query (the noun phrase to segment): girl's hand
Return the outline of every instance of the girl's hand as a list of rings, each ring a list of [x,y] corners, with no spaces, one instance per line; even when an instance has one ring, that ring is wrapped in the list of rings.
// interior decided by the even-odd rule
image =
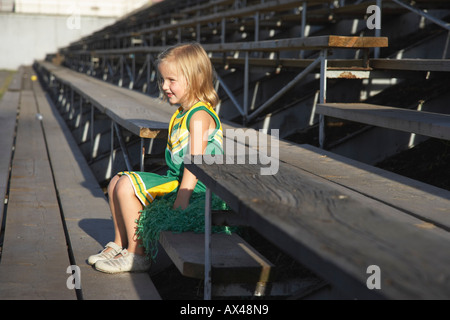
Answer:
[[[179,189],[178,194],[177,192],[177,197],[174,203],[173,208],[174,209],[179,209],[184,210],[188,207],[189,203],[189,200],[192,193],[192,191],[187,189]]]

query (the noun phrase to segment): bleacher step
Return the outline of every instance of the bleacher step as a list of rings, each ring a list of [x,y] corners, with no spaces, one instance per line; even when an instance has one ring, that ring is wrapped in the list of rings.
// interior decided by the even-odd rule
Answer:
[[[67,288],[66,281],[68,277],[66,270],[70,263],[56,195],[52,179],[52,174],[47,155],[43,133],[40,122],[35,116],[38,111],[33,92],[29,88],[29,82],[26,90],[21,90],[20,110],[15,151],[12,166],[8,206],[6,218],[4,239],[0,264],[0,299],[50,299],[67,300],[76,299],[75,292]],[[28,78],[31,73],[25,72]]]
[[[34,87],[40,111],[43,117],[43,124],[46,135],[50,159],[67,230],[74,261],[73,262],[81,269],[82,299],[121,299],[132,300],[161,299],[148,273],[126,273],[118,275],[111,275],[100,273],[87,264],[87,258],[98,251],[114,237],[113,224],[109,207],[103,192],[91,171],[87,163],[65,123],[57,111],[49,104],[44,92],[36,81]]]
[[[361,103],[326,103],[317,105],[316,112],[323,115],[367,124],[386,128],[408,132],[436,138],[450,140],[450,115],[398,108]]]
[[[1,122],[0,131],[0,150],[3,150],[0,153],[0,223],[1,223],[4,211],[4,207],[7,202],[7,188],[10,171],[11,157],[13,152],[12,147],[13,147],[16,124],[16,121],[20,97],[20,92],[16,91],[21,89],[22,74],[23,72],[21,67],[15,74],[7,90],[0,101],[0,124]]]
[[[213,283],[219,282],[256,283],[268,283],[271,279],[271,272],[274,265],[237,234],[230,235],[218,233],[214,233],[211,238],[212,258],[212,267]],[[205,260],[204,241],[204,234],[199,234],[191,232],[176,233],[165,231],[160,234],[160,243],[179,270],[185,276],[200,279],[204,279],[204,266]]]

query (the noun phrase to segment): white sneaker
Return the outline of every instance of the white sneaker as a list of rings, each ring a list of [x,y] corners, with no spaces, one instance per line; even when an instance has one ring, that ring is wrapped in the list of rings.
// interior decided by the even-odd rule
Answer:
[[[120,253],[121,257],[117,257],[107,260],[100,260],[95,263],[95,268],[99,271],[107,273],[134,272],[144,272],[148,271],[151,265],[151,261],[147,257],[132,253],[128,252],[125,248]]]
[[[123,248],[113,242],[109,242],[101,252],[97,254],[93,255],[92,255],[88,258],[88,262],[90,265],[94,265],[97,261],[102,260],[112,259],[113,258],[123,250]],[[105,252],[108,248],[112,249],[107,252]]]

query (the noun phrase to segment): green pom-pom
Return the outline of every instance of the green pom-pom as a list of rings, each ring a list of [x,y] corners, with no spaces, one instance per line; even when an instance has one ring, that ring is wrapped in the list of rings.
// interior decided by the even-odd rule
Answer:
[[[155,261],[158,251],[158,246],[159,236],[161,231],[170,231],[178,233],[187,232],[204,233],[204,226],[205,222],[204,218],[205,208],[205,193],[193,193],[191,197],[189,206],[185,210],[177,209],[172,209],[176,196],[176,192],[160,198],[155,199],[151,204],[143,209],[137,224],[137,229],[136,233],[139,239],[141,239],[148,255]],[[222,200],[213,194],[212,199],[212,210],[221,210],[226,211],[230,209]],[[236,231],[237,227],[219,226],[213,226],[212,232],[230,234]]]

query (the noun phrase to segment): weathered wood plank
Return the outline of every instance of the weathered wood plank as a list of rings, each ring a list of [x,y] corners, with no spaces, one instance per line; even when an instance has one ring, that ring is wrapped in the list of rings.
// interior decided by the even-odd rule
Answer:
[[[85,262],[89,256],[101,250],[103,246],[114,238],[113,224],[109,207],[102,190],[93,175],[85,159],[78,148],[76,143],[59,113],[48,101],[40,85],[35,81],[34,90],[40,111],[43,116],[43,124],[46,135],[55,181],[63,212],[65,222],[70,240],[70,245],[76,265],[81,269],[82,299],[115,299],[161,299],[148,273],[127,273],[113,276],[96,271]]]
[[[269,282],[273,264],[260,254],[244,240],[236,234],[229,235],[223,234],[212,234],[211,240],[212,252],[212,265],[213,283],[219,282],[236,283],[244,283]],[[160,243],[179,270],[184,276],[201,279],[204,279],[204,264],[205,260],[204,241],[204,234],[196,234],[191,232],[177,233],[167,232],[161,232],[160,239]]]
[[[294,38],[274,40],[268,40],[253,42],[240,42],[217,44],[204,44],[203,47],[208,52],[243,51],[269,51],[298,50],[344,49],[359,49],[379,47],[388,47],[388,38],[384,37],[351,37],[331,35],[329,36],[323,36],[299,38]],[[97,50],[92,52],[94,56],[98,55],[109,54],[148,53],[156,53],[161,52],[168,47],[158,46],[152,47],[138,47],[118,49],[111,49]],[[85,51],[79,53],[89,54],[90,52]]]
[[[336,36],[329,36],[327,47],[332,48],[351,48],[355,49],[357,48],[361,49],[366,48],[373,48],[378,47],[380,48],[388,46],[388,37],[358,37]]]
[[[314,59],[300,59],[290,58],[282,59],[284,58],[277,59],[255,58],[249,58],[248,62],[250,66],[255,66],[273,68],[306,68],[314,62]],[[328,59],[327,65],[329,70],[342,69],[367,70],[367,68],[363,68],[365,62],[361,59]],[[245,58],[236,58],[232,56],[224,57],[210,57],[211,62],[215,65],[228,65],[232,66],[237,65],[245,65]],[[318,66],[314,69],[320,70],[320,66]],[[372,61],[371,59],[369,63]]]
[[[7,91],[4,95],[0,102],[0,150],[3,150],[0,153],[0,223],[2,220],[9,176],[13,143],[15,133],[16,121],[20,97],[20,93],[18,92]]]
[[[249,128],[244,132],[249,136],[259,135],[267,143],[267,150],[272,150],[273,143],[277,144],[275,153],[269,154],[273,161],[280,161],[343,186],[384,203],[450,231],[450,191],[435,187],[425,183],[415,180],[357,161],[308,145],[300,145],[287,141],[277,139],[269,135],[260,133]],[[223,122],[225,143],[229,143],[227,136],[227,129],[233,130],[239,128],[227,122]],[[248,148],[248,140],[240,139],[230,143],[244,144]],[[255,150],[259,150],[257,146],[252,146]],[[250,153],[245,151],[247,155]]]
[[[403,58],[401,59],[370,59],[370,66],[376,69],[397,70],[423,71],[438,72],[446,72],[450,71],[450,59],[407,59]]]
[[[243,215],[252,226],[274,243],[315,272],[352,296],[362,298],[375,298],[410,299],[433,298],[448,299],[450,295],[450,280],[448,266],[450,262],[450,254],[447,249],[450,243],[450,234],[446,231],[346,188],[329,182],[281,162],[277,175],[260,176],[260,165],[208,164],[188,165],[188,168],[214,192],[219,195],[236,211]],[[381,270],[381,290],[370,290],[366,287],[367,269],[371,265],[378,265]],[[232,159],[224,163],[233,163]]]
[[[24,71],[24,67],[22,66],[20,66],[16,73],[14,75],[10,84],[8,88],[8,91],[20,91],[22,87],[22,80]]]
[[[369,104],[353,103],[346,104],[336,103],[328,103],[324,104],[318,104],[316,108],[316,113],[333,117],[396,130],[419,134],[440,139],[450,140],[450,115],[442,114],[383,106]]]
[[[290,143],[283,143],[280,147],[280,157],[282,161],[308,172],[382,202],[444,229],[450,230],[450,192],[446,190],[372,166],[308,145],[294,145]]]
[[[10,170],[13,142],[15,134],[16,122],[20,97],[20,92],[17,91],[22,88],[23,67],[19,67],[18,71],[14,74],[11,82],[7,90],[0,101],[0,150],[3,150],[0,154],[0,222],[2,222],[5,202],[7,201],[6,196],[8,182]]]
[[[71,87],[86,100],[91,103],[102,112],[106,114],[121,126],[133,133],[141,137],[148,138],[166,138],[170,119],[175,109],[157,99],[149,97],[137,92],[122,88],[71,70],[63,67],[57,67],[45,61],[36,62],[62,82]]]
[[[16,148],[12,166],[10,194],[6,219],[5,235],[0,266],[0,299],[76,299],[75,292],[67,288],[66,283],[68,275],[66,271],[70,264],[65,237],[58,204],[40,122],[36,117],[37,111],[33,93],[27,90],[21,92],[20,109],[20,116],[18,126]]]

